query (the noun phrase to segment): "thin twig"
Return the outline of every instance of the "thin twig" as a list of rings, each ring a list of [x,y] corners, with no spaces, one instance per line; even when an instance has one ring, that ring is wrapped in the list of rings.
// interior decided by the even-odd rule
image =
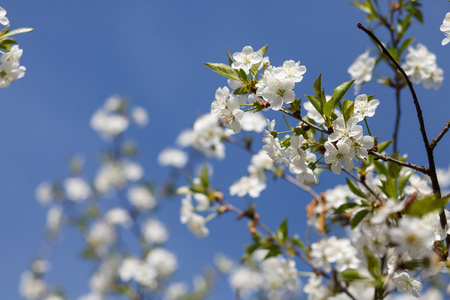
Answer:
[[[284,173],[282,173],[281,178],[296,186],[309,194],[315,199],[321,203],[321,199],[320,195],[315,192],[310,186],[303,184],[299,183],[296,179],[291,176]],[[245,150],[251,154],[253,154],[251,155],[257,154],[249,148],[244,145],[241,145],[235,138],[231,137],[227,137],[227,141]],[[273,173],[276,173],[272,170],[269,170]]]
[[[392,162],[398,164],[398,165],[407,167],[418,171],[428,175],[429,173],[429,169],[423,166],[416,165],[408,162],[405,162],[398,160],[386,155],[383,155],[375,151],[371,150],[369,150],[369,154],[374,156],[384,161]]]
[[[329,134],[330,133],[326,130],[305,120],[300,116],[297,116],[291,113],[284,109],[281,109],[279,110],[286,114],[306,124],[310,127],[327,134]]]
[[[426,151],[429,164],[428,172],[426,174],[430,177],[432,185],[433,191],[437,199],[441,198],[441,192],[439,183],[437,177],[436,169],[433,152],[433,148],[429,143],[426,130],[422,112],[418,99],[412,84],[407,75],[403,69],[398,63],[390,54],[389,52],[377,37],[373,33],[372,31],[367,29],[360,23],[358,22],[357,27],[362,30],[378,44],[382,51],[392,62],[396,66],[397,70],[401,73],[408,86],[412,96],[416,110],[423,141]],[[447,223],[447,219],[443,208],[439,216],[440,218],[440,223],[442,228],[446,230]],[[450,247],[450,235],[447,233],[446,241],[447,247]]]
[[[350,175],[351,177],[362,184],[371,194],[375,196],[375,198],[381,202],[383,202],[382,201],[376,193],[368,186],[366,182],[363,181],[351,172],[348,169],[347,171],[344,167],[343,171]]]
[[[441,132],[436,136],[436,138],[431,141],[430,146],[430,147],[434,149],[435,148],[437,144],[445,134],[446,133],[449,131],[450,127],[450,121],[448,121]]]

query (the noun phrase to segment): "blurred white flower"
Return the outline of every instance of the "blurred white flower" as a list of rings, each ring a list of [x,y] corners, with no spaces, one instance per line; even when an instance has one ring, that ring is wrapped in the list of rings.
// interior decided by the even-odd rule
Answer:
[[[369,82],[372,78],[372,72],[375,66],[376,60],[375,58],[369,56],[369,52],[367,50],[366,52],[357,57],[353,64],[348,68],[348,72],[353,80],[355,80],[354,85],[355,91],[355,95],[358,94],[361,84],[365,82]]]
[[[9,25],[9,21],[7,17],[6,16],[7,12],[4,8],[0,7],[0,24],[4,25],[2,26],[7,26]]]
[[[132,224],[132,220],[129,214],[128,215],[128,211],[122,208],[117,207],[109,210],[105,213],[105,220],[109,223],[113,225],[121,225],[127,228],[129,228]]]
[[[176,168],[183,168],[186,164],[188,161],[188,157],[186,153],[185,152],[175,148],[166,148],[159,154],[158,159],[158,163],[163,166],[172,166]]]
[[[169,236],[168,232],[164,224],[161,222],[155,219],[148,219],[144,224],[142,228],[142,235],[145,241],[151,244],[162,244],[166,242]]]
[[[46,181],[44,181],[39,184],[35,191],[35,196],[39,203],[43,205],[48,205],[51,201],[53,197],[53,191],[52,184]]]
[[[151,251],[146,258],[146,262],[155,270],[159,277],[165,278],[169,276],[174,273],[178,266],[177,258],[174,254],[167,250],[163,248],[156,248]]]
[[[103,138],[110,138],[114,137],[118,135],[127,129],[129,125],[129,122],[127,118],[121,115],[111,113],[111,112],[104,109],[100,109],[96,112],[95,112],[91,119],[91,126],[94,130],[99,132]]]
[[[67,199],[77,202],[80,202],[87,199],[90,195],[91,191],[89,184],[83,179],[78,177],[71,177],[73,178],[69,178],[65,179],[63,185],[66,192],[66,195]]]
[[[157,203],[156,199],[148,188],[144,186],[135,186],[128,189],[127,196],[131,204],[133,205],[140,210],[147,210],[155,208]]]
[[[142,107],[136,107],[132,110],[131,115],[131,117],[134,122],[138,125],[143,127],[147,125],[149,121],[149,118],[146,110]]]
[[[25,271],[21,276],[19,291],[22,296],[28,300],[33,300],[41,298],[45,293],[47,288],[45,282],[41,279],[36,277],[33,273],[29,271]]]

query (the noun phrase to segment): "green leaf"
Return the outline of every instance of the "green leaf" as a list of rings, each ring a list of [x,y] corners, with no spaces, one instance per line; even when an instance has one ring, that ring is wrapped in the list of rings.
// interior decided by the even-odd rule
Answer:
[[[379,277],[381,273],[380,263],[380,259],[376,257],[371,253],[369,251],[365,251],[365,253],[367,260],[367,268],[368,270],[372,275],[375,278]]]
[[[201,171],[199,175],[199,178],[201,182],[204,187],[209,187],[208,169],[206,162],[203,166]]]
[[[407,39],[404,41],[403,42],[400,47],[399,51],[399,55],[401,55],[407,48],[415,39],[415,37],[410,37],[412,38]]]
[[[445,197],[443,198],[435,199],[435,195],[431,195],[422,199],[414,201],[409,207],[407,212],[405,212],[409,215],[414,216],[421,217],[429,213],[434,212],[442,211],[442,210],[446,205],[448,202],[450,198],[450,196]]]
[[[367,197],[367,195],[361,191],[357,185],[351,180],[348,177],[346,180],[349,188],[354,194],[362,198],[366,199]]]
[[[388,171],[386,167],[382,162],[375,160],[373,160],[373,163],[377,172],[381,175],[389,176],[388,175]]]
[[[0,30],[0,37],[9,32],[10,27],[9,23],[1,32]]]
[[[366,216],[369,212],[368,210],[362,210],[357,213],[356,214],[352,219],[350,223],[351,225],[351,229],[354,229]]]
[[[420,9],[414,8],[410,8],[412,9],[407,9],[417,21],[419,21],[422,25],[423,23],[423,15]]]
[[[293,130],[294,129],[289,123],[285,115],[283,113],[283,118],[286,125],[290,130]]]
[[[371,12],[369,8],[367,7],[365,3],[362,3],[357,1],[354,1],[350,3],[355,6],[364,12],[368,14],[372,13]]]
[[[305,96],[311,103],[318,112],[322,115],[323,113],[323,109],[322,104],[315,96],[309,95],[305,95]]]
[[[292,243],[301,249],[306,253],[308,253],[309,250],[299,238],[298,235],[294,235],[294,236],[291,240]]]
[[[340,274],[340,275],[344,281],[351,282],[357,280],[363,279],[367,279],[367,277],[362,275],[355,269],[347,269]]]
[[[250,69],[250,74],[254,77],[256,77],[260,64],[261,63],[256,63],[258,64],[254,64]],[[268,45],[265,45],[256,52],[260,54],[264,57],[265,54],[268,48]]]
[[[386,142],[379,143],[377,147],[378,147],[378,152],[381,153],[387,149],[393,142],[394,141],[384,141]]]
[[[345,99],[344,98],[342,107],[344,119],[347,122],[352,114],[353,114],[354,110],[354,102],[349,100],[350,99]]]
[[[322,86],[321,79],[321,75],[320,73],[318,77],[315,81],[313,85],[314,90],[317,98],[320,100],[321,99],[322,89],[323,91]]]
[[[334,213],[337,214],[345,213],[347,210],[352,209],[356,207],[359,207],[360,205],[356,203],[350,202],[349,203],[345,203],[341,205],[336,209]]]
[[[231,66],[234,61],[229,51],[228,46],[227,49],[227,54],[229,65]]]
[[[3,34],[2,38],[5,37],[15,35],[17,34],[31,32],[35,30],[32,28],[19,28],[11,31],[10,31],[4,35]]]
[[[393,58],[397,61],[398,61],[399,57],[399,55],[396,49],[397,48],[392,47],[388,47],[388,51]]]
[[[205,63],[203,64],[212,70],[230,79],[241,81],[238,70],[234,69],[231,67],[227,65],[220,63]]]
[[[398,191],[397,182],[394,178],[388,178],[387,180],[383,181],[382,180],[383,189],[384,193],[390,198],[397,199],[398,195]]]
[[[239,69],[238,74],[241,82],[242,82],[247,85],[248,84],[250,83],[250,80],[248,76],[243,69]]]
[[[411,171],[406,173],[405,173],[400,176],[398,183],[398,190],[401,192],[399,193],[403,193],[405,187],[409,180],[409,179],[414,172],[415,171]]]
[[[345,94],[351,86],[353,84],[354,80],[353,80],[346,82],[337,87],[333,92],[332,97],[327,103],[324,109],[323,113],[328,116],[332,114],[331,113],[336,107],[339,103]]]
[[[238,95],[244,94],[244,95],[248,93],[248,90],[246,85],[242,86],[233,91],[233,94]]]
[[[277,237],[282,241],[284,241],[287,237],[288,239],[288,230],[287,219],[286,217],[280,225],[277,232]]]

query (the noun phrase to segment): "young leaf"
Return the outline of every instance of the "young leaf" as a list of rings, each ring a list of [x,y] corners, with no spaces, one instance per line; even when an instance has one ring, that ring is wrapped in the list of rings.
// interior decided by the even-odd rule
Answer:
[[[205,63],[203,64],[212,70],[230,79],[241,81],[238,70],[234,69],[231,67],[227,65],[220,63]]]
[[[357,213],[356,214],[352,219],[350,223],[351,225],[351,229],[354,229],[365,217],[369,212],[368,210],[362,210]]]
[[[366,194],[362,192],[356,184],[351,180],[347,178],[346,180],[349,188],[354,194],[360,197],[365,199],[367,198]]]
[[[5,37],[15,35],[17,34],[31,32],[35,30],[32,28],[20,28],[10,31],[2,36],[2,38]]]
[[[248,76],[243,69],[239,69],[239,75],[240,81],[246,84],[249,84],[250,82],[250,80]]]
[[[322,115],[323,113],[323,109],[322,102],[319,101],[315,96],[309,95],[305,95],[305,96],[311,103],[318,112]]]
[[[434,212],[442,211],[442,210],[446,205],[448,202],[450,198],[450,196],[445,197],[443,198],[435,199],[435,196],[432,195],[422,199],[414,201],[409,207],[407,212],[405,212],[409,215],[414,216],[421,217],[429,213]]]
[[[400,47],[399,51],[399,55],[401,55],[407,48],[415,39],[415,37],[410,37],[412,38],[407,39],[404,41],[403,42]]]
[[[343,280],[349,282],[355,281],[356,280],[367,279],[367,277],[362,275],[355,269],[347,269],[340,274]]]
[[[371,12],[370,10],[366,5],[366,4],[361,2],[355,1],[351,2],[351,4],[355,6],[364,12],[368,14],[372,13]]]
[[[253,64],[250,70],[250,74],[254,77],[256,77],[260,64],[261,63]],[[268,48],[268,45],[265,45],[256,52],[260,54],[264,57],[265,54]]]
[[[200,175],[199,173],[199,178],[201,182],[204,187],[209,187],[208,169],[207,164],[205,163],[202,169]]]
[[[322,92],[321,73],[315,81],[313,85],[314,90],[317,98],[320,99],[320,96]]]
[[[287,237],[288,239],[288,230],[287,219],[286,217],[280,225],[277,232],[277,236],[280,240],[284,241]]]
[[[375,160],[373,160],[373,163],[377,172],[381,175],[385,175],[386,176],[388,175],[388,171],[386,167],[382,162]]]
[[[324,108],[324,114],[332,115],[331,114],[331,113],[336,107],[339,103],[345,94],[351,86],[355,80],[351,80],[342,84],[339,86],[333,91],[332,98],[327,102],[326,108]],[[328,102],[329,102],[331,103],[329,105]]]
[[[378,146],[378,152],[381,153],[387,149],[393,142],[394,141],[384,141],[386,142],[379,143]]]
[[[400,193],[403,193],[405,187],[409,180],[409,179],[414,172],[415,171],[409,171],[411,172],[404,173],[404,174],[400,176],[398,184],[398,189]]]
[[[234,61],[229,51],[228,46],[227,49],[227,54],[229,65],[231,66]]]
[[[382,181],[383,187],[384,188],[383,190],[388,197],[390,198],[397,199],[398,193],[397,181],[393,178],[389,178],[385,181]]]
[[[341,205],[336,209],[334,213],[337,214],[345,213],[348,210],[353,208],[361,206],[359,204],[351,202],[349,202]]]

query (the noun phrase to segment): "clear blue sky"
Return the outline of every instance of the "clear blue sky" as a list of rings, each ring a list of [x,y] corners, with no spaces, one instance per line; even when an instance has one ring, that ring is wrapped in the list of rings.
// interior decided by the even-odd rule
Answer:
[[[156,156],[165,146],[173,144],[178,132],[191,124],[197,115],[208,111],[216,89],[227,84],[224,78],[203,67],[203,62],[226,62],[226,46],[233,53],[248,45],[258,48],[269,43],[268,55],[273,65],[281,65],[286,59],[299,60],[308,68],[303,80],[294,91],[299,95],[312,93],[312,83],[321,72],[326,92],[330,93],[334,87],[349,79],[347,68],[371,43],[365,34],[356,28],[356,23],[365,21],[363,13],[345,1],[118,1],[34,1],[14,0],[1,3],[7,11],[12,27],[34,27],[36,32],[16,36],[24,52],[21,63],[27,68],[25,77],[0,92],[0,202],[0,289],[3,299],[19,299],[18,290],[20,274],[25,270],[40,246],[46,211],[34,198],[34,189],[43,180],[61,179],[67,175],[67,161],[74,153],[83,153],[87,159],[88,175],[94,176],[96,155],[105,144],[89,126],[89,120],[93,112],[100,107],[108,96],[115,93],[130,96],[136,104],[147,108],[151,124],[143,130],[133,130],[129,133],[142,147],[142,162],[149,178],[166,175],[168,171],[157,167]],[[209,224],[211,236],[198,242],[178,221],[179,202],[162,204],[162,214],[172,233],[168,248],[177,253],[181,269],[177,275],[178,279],[189,279],[211,261],[214,253],[220,251],[238,259],[249,237],[244,223],[235,222],[234,217],[226,216]],[[257,201],[271,226],[277,225],[284,217],[289,216],[292,230],[303,232],[305,221],[304,206],[311,198],[280,181],[268,189]],[[53,265],[50,281],[64,283],[71,299],[88,292],[87,278],[90,268],[77,262],[76,253],[81,248],[75,232],[67,232],[52,254]],[[437,63],[444,71],[444,78],[450,75],[449,45],[443,48],[440,43],[444,36],[439,27],[450,5],[447,1],[428,0],[424,6],[425,26],[414,26],[410,32],[417,36],[416,43],[421,42],[437,55]],[[420,85],[417,89],[431,139],[435,136],[449,119],[450,103],[448,77],[440,91],[426,90]],[[403,104],[404,109],[399,144],[401,149],[409,153],[410,161],[426,165],[425,156],[410,96],[404,91]],[[376,95],[381,102],[370,131],[386,140],[390,139],[393,125],[394,99],[392,91],[374,84],[363,85],[362,92]],[[233,149],[227,149],[228,156],[240,155],[244,158],[230,164],[218,163],[214,184],[225,189],[236,179],[244,174],[250,157]],[[436,150],[441,168],[449,165],[450,136],[446,136]],[[223,284],[214,299],[231,299],[231,294]],[[323,178],[319,191],[329,187],[335,175]],[[239,206],[241,199],[232,199]]]

